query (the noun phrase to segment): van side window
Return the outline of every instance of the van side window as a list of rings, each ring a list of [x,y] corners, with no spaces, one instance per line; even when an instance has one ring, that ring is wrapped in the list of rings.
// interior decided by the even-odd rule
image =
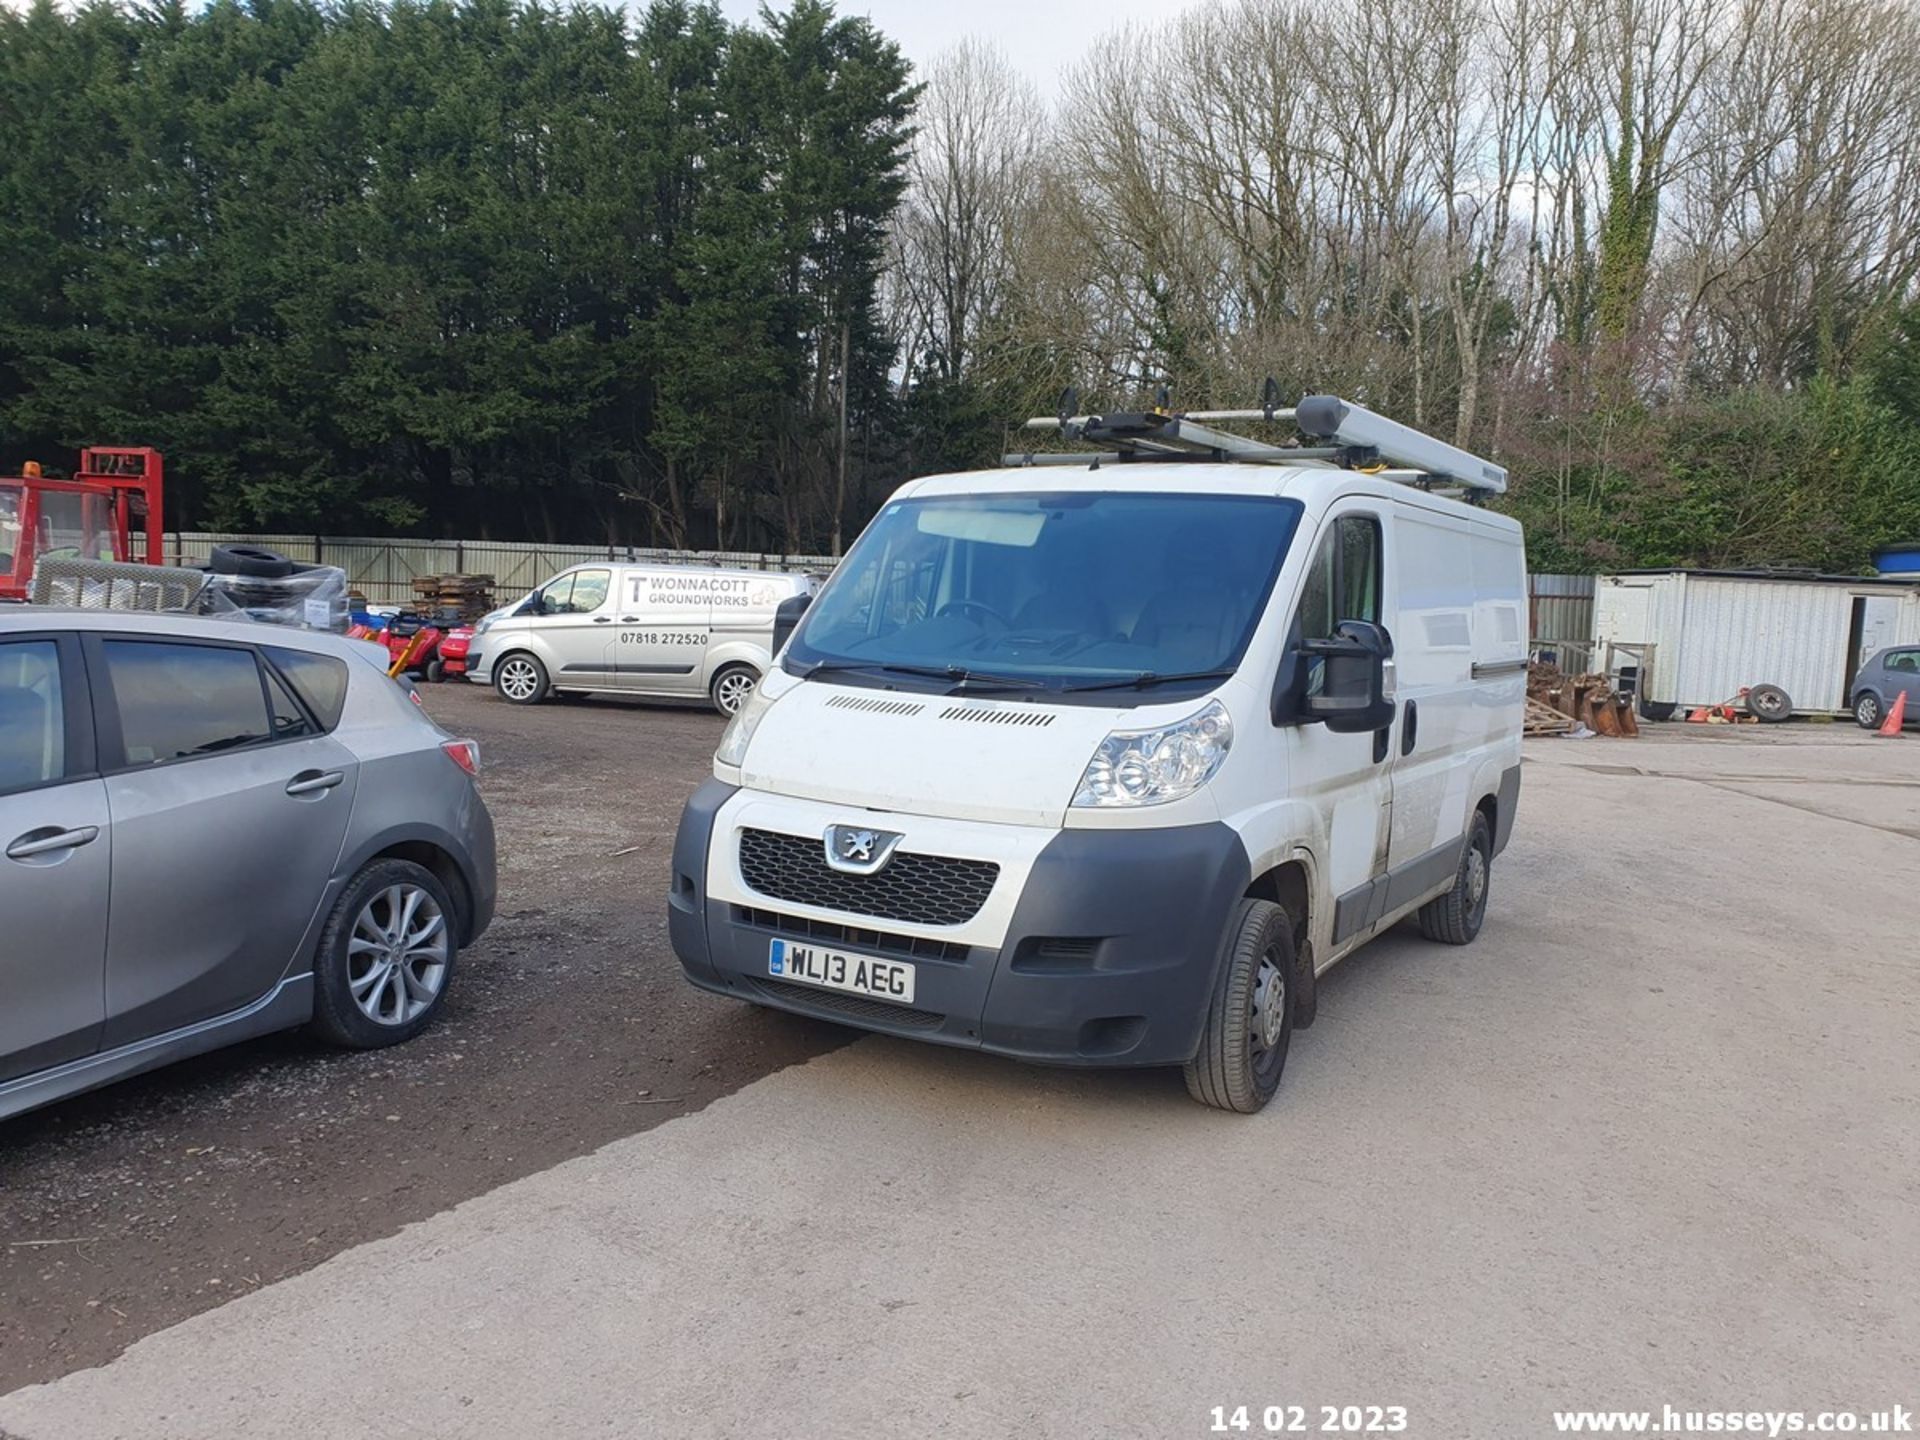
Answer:
[[[585,614],[599,610],[606,600],[611,584],[611,572],[607,570],[585,570],[574,573],[572,590],[567,612]]]
[[[1381,600],[1381,560],[1380,527],[1374,516],[1342,515],[1322,539],[1306,581],[1299,609],[1302,640],[1331,639],[1339,623],[1345,620],[1379,621]],[[1318,694],[1324,683],[1324,663],[1316,658],[1308,671],[1307,694]]]
[[[1299,611],[1303,639],[1324,639],[1332,637],[1339,622],[1346,620],[1380,621],[1380,527],[1372,516],[1348,515],[1338,518],[1331,533],[1323,538],[1308,576]]]

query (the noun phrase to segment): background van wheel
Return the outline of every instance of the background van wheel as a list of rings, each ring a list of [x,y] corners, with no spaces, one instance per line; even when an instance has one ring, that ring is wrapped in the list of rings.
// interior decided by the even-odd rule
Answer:
[[[731,717],[736,714],[753,690],[759,679],[758,673],[750,666],[742,664],[732,664],[724,667],[715,675],[710,685],[710,699],[715,709],[724,716]]]
[[[314,959],[314,1013],[309,1027],[324,1041],[351,1048],[378,1048],[410,1040],[429,1024],[440,1007],[457,960],[456,911],[438,877],[417,863],[397,859],[373,862],[354,877],[330,913]]]
[[[524,652],[516,652],[505,657],[494,666],[493,685],[502,698],[514,704],[535,704],[545,698],[550,688],[546,669],[535,656]]]
[[[1209,1003],[1198,1052],[1183,1070],[1187,1087],[1194,1100],[1214,1108],[1249,1114],[1259,1111],[1274,1095],[1283,1071],[1293,1026],[1293,992],[1289,981],[1294,972],[1295,952],[1292,921],[1282,906],[1266,900],[1241,900],[1228,929],[1220,979]]]
[[[1424,905],[1418,913],[1420,927],[1426,939],[1457,945],[1469,944],[1479,933],[1484,917],[1490,885],[1490,869],[1492,858],[1491,832],[1484,813],[1476,811],[1452,889]]]
[[[1871,730],[1877,729],[1882,722],[1883,716],[1881,704],[1877,695],[1870,691],[1864,691],[1855,699],[1853,713],[1856,722],[1863,728]]]

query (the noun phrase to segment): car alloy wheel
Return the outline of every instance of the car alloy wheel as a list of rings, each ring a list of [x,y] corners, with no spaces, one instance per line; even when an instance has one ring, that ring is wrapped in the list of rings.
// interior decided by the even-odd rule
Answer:
[[[449,939],[445,915],[432,895],[417,885],[397,884],[375,893],[364,905],[355,920],[348,948],[348,990],[361,1013],[382,1026],[402,1026],[432,1007],[446,981],[449,957]]]
[[[532,698],[539,686],[539,676],[532,663],[524,658],[516,657],[503,662],[497,681],[503,694],[514,701],[525,701]]]
[[[1869,692],[1859,696],[1855,704],[1854,713],[1857,722],[1861,727],[1871,729],[1876,728],[1880,722],[1880,707],[1877,697]]]

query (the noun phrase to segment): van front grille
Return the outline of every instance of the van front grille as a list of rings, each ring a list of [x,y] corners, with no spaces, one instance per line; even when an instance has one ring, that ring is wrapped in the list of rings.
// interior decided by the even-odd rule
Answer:
[[[802,938],[903,959],[963,962],[968,958],[970,947],[954,942],[903,935],[740,905],[731,907],[737,924],[789,939]]]
[[[865,916],[930,925],[958,925],[972,919],[984,905],[1000,872],[997,863],[900,851],[876,874],[862,875],[838,871],[827,864],[822,839],[745,828],[739,832],[739,861],[743,879],[750,888],[772,898]]]

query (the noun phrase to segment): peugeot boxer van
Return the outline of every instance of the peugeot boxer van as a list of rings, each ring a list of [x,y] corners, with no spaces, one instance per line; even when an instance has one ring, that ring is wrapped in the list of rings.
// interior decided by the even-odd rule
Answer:
[[[1333,397],[1311,397],[1295,410],[1302,445],[1260,445],[1201,423],[1246,412],[1067,417],[1054,422],[1068,437],[1112,444],[1107,453],[1009,457],[1029,464],[909,482],[884,506],[808,611],[773,668],[727,726],[709,778],[686,804],[672,860],[670,934],[688,979],[709,991],[890,1034],[1057,1064],[1181,1066],[1195,1099],[1233,1111],[1257,1111],[1276,1090],[1294,1027],[1312,1023],[1318,975],[1408,916],[1430,940],[1465,945],[1479,933],[1518,805],[1527,644],[1522,534],[1517,522],[1468,502],[1505,484],[1500,468]]]
[[[706,698],[724,715],[732,716],[771,665],[782,605],[812,594],[819,584],[812,576],[717,568],[592,562],[560,573],[519,601],[484,618],[476,628],[468,675],[515,704],[535,704],[556,693],[599,692],[663,698]]]

